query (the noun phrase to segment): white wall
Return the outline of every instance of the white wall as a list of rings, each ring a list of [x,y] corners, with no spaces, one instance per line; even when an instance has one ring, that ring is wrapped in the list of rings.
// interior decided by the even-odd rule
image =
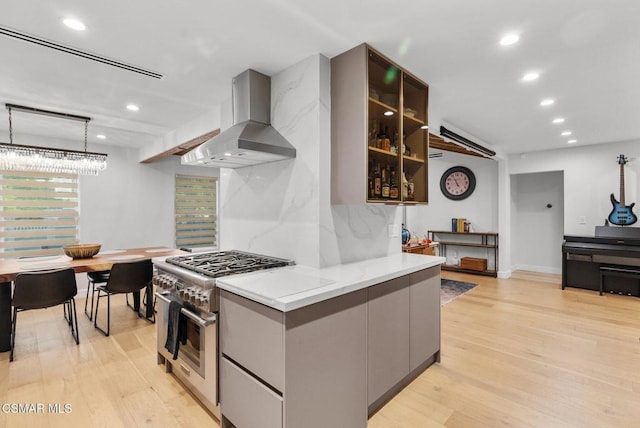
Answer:
[[[207,176],[219,176],[219,169],[212,168],[181,166],[179,156],[171,156],[150,164],[139,163],[140,150],[102,144],[89,146],[88,150],[108,154],[108,168],[96,176],[79,176],[79,195],[80,215],[79,238],[82,243],[101,243],[103,250],[152,246],[161,246],[174,247],[174,178],[177,173]],[[21,134],[19,144],[42,146],[79,150],[82,144],[75,141],[45,138],[26,134]],[[7,137],[0,133],[0,138]]]
[[[472,225],[474,232],[499,232],[498,211],[498,162],[494,160],[444,151],[442,157],[429,159],[429,196],[427,205],[411,206],[405,207],[406,213],[406,226],[413,236],[425,237],[428,230],[436,230],[451,231],[451,218],[466,218]],[[476,178],[476,187],[473,193],[468,198],[458,201],[450,200],[443,195],[440,189],[440,181],[442,176],[447,169],[454,166],[465,166],[473,172]],[[448,246],[445,256],[459,259],[465,256],[487,258],[489,269],[495,269],[493,254],[483,248],[462,247]]]
[[[619,201],[619,167],[617,160],[618,154],[625,154],[630,161],[625,167],[626,204],[639,201],[640,157],[640,141],[613,143],[580,147],[571,147],[557,150],[527,153],[521,156],[513,156],[509,158],[510,174],[519,174],[552,171],[564,171],[564,234],[593,236],[595,225],[603,225],[612,208],[609,197],[612,192]],[[585,224],[579,223],[583,216]],[[638,214],[637,208],[633,211]]]
[[[443,157],[429,159],[429,196],[427,205],[406,206],[407,229],[420,236],[426,235],[428,230],[451,230],[451,218],[458,217],[466,218],[477,232],[498,232],[498,162],[494,160],[459,154],[451,152],[443,152]],[[445,197],[440,190],[440,180],[444,172],[449,168],[454,166],[464,166],[470,168],[476,177],[476,187],[474,192],[466,199],[459,201],[453,201]]]
[[[391,238],[387,237],[387,224],[400,224],[400,209],[396,207],[378,206],[331,206],[330,201],[330,125],[330,60],[322,55],[314,55],[271,77],[272,124],[298,151],[295,159],[233,170],[221,169],[221,248],[226,249],[237,249],[292,259],[299,264],[319,267],[380,256],[401,251],[400,236]]]
[[[561,247],[563,239],[564,203],[563,198],[563,173],[559,171],[513,175],[511,181],[511,199],[513,204],[511,236],[512,242],[512,270],[525,270],[550,273],[561,273]]]
[[[108,154],[108,168],[96,176],[80,176],[79,182],[80,202],[80,241],[84,243],[101,243],[103,250],[155,246],[175,247],[175,231],[174,216],[174,189],[175,175],[179,173],[206,176],[217,176],[219,169],[181,166],[179,157],[173,156],[148,164],[138,163],[139,155],[138,150],[112,146],[101,146],[101,150]]]
[[[319,219],[318,186],[320,142],[320,56],[315,56],[271,77],[271,123],[298,151],[295,159],[236,169],[221,169],[220,214],[221,241],[221,249],[236,249],[291,259],[300,264],[318,265]]]

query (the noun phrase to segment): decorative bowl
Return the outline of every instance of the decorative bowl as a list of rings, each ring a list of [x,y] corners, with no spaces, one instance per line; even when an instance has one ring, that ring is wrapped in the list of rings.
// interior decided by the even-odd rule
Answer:
[[[90,258],[97,254],[100,250],[102,244],[78,244],[76,245],[68,245],[63,247],[63,250],[66,255],[75,259],[79,259]]]

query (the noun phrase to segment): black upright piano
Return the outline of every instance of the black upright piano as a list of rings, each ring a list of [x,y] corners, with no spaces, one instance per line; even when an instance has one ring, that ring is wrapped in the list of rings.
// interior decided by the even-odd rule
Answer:
[[[596,226],[594,236],[577,236],[565,235],[562,250],[562,290],[566,287],[575,287],[603,292],[635,296],[640,296],[640,228],[633,227]]]

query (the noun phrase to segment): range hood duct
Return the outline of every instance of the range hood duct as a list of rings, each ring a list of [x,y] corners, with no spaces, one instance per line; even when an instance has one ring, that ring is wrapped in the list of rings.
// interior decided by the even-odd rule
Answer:
[[[296,156],[296,149],[276,130],[270,124],[270,115],[271,103],[270,94],[271,90],[269,77],[253,70],[247,70],[233,79],[232,90],[233,126],[182,156],[182,164],[191,165],[230,168],[238,168],[293,158]]]

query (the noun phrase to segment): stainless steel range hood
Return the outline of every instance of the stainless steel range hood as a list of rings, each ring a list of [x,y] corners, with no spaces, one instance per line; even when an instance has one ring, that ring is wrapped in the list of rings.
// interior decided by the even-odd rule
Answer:
[[[270,125],[270,94],[271,90],[269,77],[253,70],[247,70],[233,79],[232,93],[233,115],[234,125],[228,129],[182,156],[181,164],[216,167],[237,168],[266,163],[286,159],[295,158],[296,150],[281,134]]]

